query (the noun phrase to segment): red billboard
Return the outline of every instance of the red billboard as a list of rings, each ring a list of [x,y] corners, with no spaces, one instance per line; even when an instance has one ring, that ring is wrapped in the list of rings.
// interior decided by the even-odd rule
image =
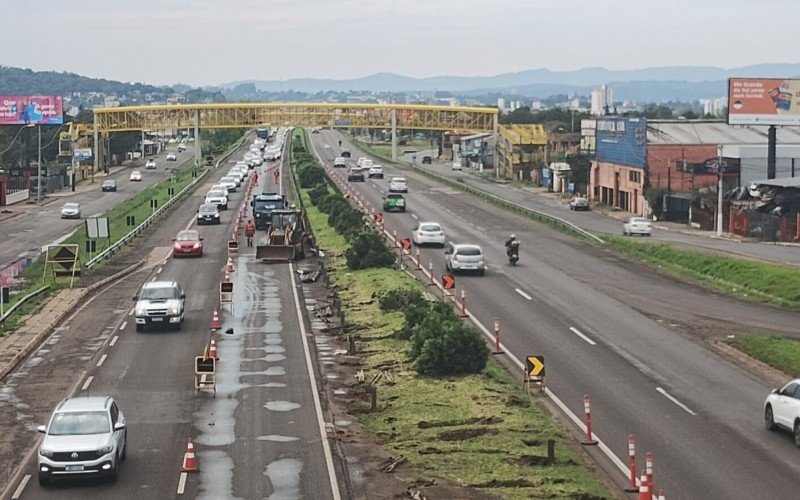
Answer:
[[[51,96],[31,95],[29,96],[0,96],[0,125],[24,125],[28,124],[43,125],[58,125],[63,124],[63,96]]]
[[[728,101],[728,123],[734,125],[785,125],[796,126],[800,125],[800,80],[784,79],[732,78],[729,80]]]

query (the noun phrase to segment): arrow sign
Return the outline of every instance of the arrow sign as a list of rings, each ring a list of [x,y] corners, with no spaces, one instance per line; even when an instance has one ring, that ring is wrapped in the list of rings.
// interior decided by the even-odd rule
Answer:
[[[545,371],[544,356],[538,355],[532,356],[526,356],[526,372],[530,378],[537,377],[541,377],[545,376]]]
[[[383,220],[383,216],[382,213],[378,212],[374,214],[374,218],[376,222],[380,222]]]
[[[455,286],[455,280],[453,275],[442,275],[442,279],[443,287],[446,290],[453,289]]]
[[[400,242],[403,250],[409,250],[411,247],[411,243],[410,239],[406,239],[408,238],[404,239],[401,239]]]

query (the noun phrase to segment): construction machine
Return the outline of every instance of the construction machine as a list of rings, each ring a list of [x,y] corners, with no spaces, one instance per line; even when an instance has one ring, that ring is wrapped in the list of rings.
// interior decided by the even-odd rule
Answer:
[[[260,239],[256,248],[256,258],[266,262],[287,262],[305,257],[305,251],[308,241],[308,237],[302,212],[296,209],[280,209],[271,211],[271,221],[266,236]]]

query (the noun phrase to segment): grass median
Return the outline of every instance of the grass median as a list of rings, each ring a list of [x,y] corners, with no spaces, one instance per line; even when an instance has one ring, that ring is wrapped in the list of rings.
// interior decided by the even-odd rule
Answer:
[[[610,496],[582,459],[563,427],[536,400],[531,398],[493,361],[479,374],[457,377],[435,378],[421,376],[412,369],[407,357],[408,342],[396,339],[393,334],[404,322],[403,313],[383,313],[375,298],[400,287],[424,289],[417,281],[398,269],[379,269],[349,270],[345,264],[347,241],[327,224],[328,216],[315,208],[310,202],[308,190],[301,189],[300,194],[319,246],[326,254],[331,283],[339,292],[349,323],[359,325],[358,338],[364,371],[369,375],[382,371],[391,372],[393,381],[378,384],[379,411],[370,411],[367,402],[351,409],[365,426],[394,455],[406,456],[420,480],[444,478],[498,497],[514,499],[541,498],[605,498]],[[547,463],[547,447],[549,439],[555,442],[555,461]]]
[[[800,377],[800,341],[775,336],[739,335],[727,341],[727,344],[762,362],[787,374],[793,378]]]

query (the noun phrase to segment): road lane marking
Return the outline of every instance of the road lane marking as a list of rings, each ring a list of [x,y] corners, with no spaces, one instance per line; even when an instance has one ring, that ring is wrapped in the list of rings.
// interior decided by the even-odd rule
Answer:
[[[111,341],[109,345],[111,347],[113,347],[117,341],[119,337],[120,336],[114,336]]]
[[[412,213],[411,216],[411,217],[416,220],[419,218],[416,215]]]
[[[523,297],[528,300],[532,300],[532,297],[520,289],[516,287],[515,291]]]
[[[98,368],[102,366],[105,361],[107,357],[107,354],[103,354],[98,362],[96,366],[98,367]]]
[[[16,500],[20,498],[22,494],[24,489],[31,478],[31,474],[26,474],[23,478],[18,487],[15,491],[11,498],[12,500]]]
[[[668,393],[662,387],[657,387],[656,390],[667,398],[682,409],[694,417],[698,414],[689,408],[684,404],[674,397]]]
[[[570,327],[570,331],[582,338],[585,341],[591,345],[596,345],[596,342],[594,341],[574,327]]]
[[[86,380],[81,390],[86,390],[89,386],[93,380],[94,377],[93,376],[89,376]]]
[[[159,267],[156,272],[156,274],[160,274],[162,272],[163,268],[164,267]]]
[[[127,321],[124,321],[120,326],[119,330],[123,330],[125,329],[127,325]]]
[[[184,493],[188,474],[185,472],[181,472],[178,486],[177,490],[177,494],[179,495],[183,495]]]
[[[301,332],[301,338],[306,361],[306,367],[308,372],[318,423],[318,429],[322,444],[329,478],[332,496],[334,500],[341,500],[341,496],[338,481],[334,467],[327,429],[324,419],[312,361],[308,344],[307,333],[305,327],[305,318],[298,293],[298,289],[295,277],[295,271],[294,266],[290,261],[289,266],[292,289],[296,312]]]
[[[128,316],[132,316],[134,313],[135,309],[133,308],[131,308],[128,314]]]

